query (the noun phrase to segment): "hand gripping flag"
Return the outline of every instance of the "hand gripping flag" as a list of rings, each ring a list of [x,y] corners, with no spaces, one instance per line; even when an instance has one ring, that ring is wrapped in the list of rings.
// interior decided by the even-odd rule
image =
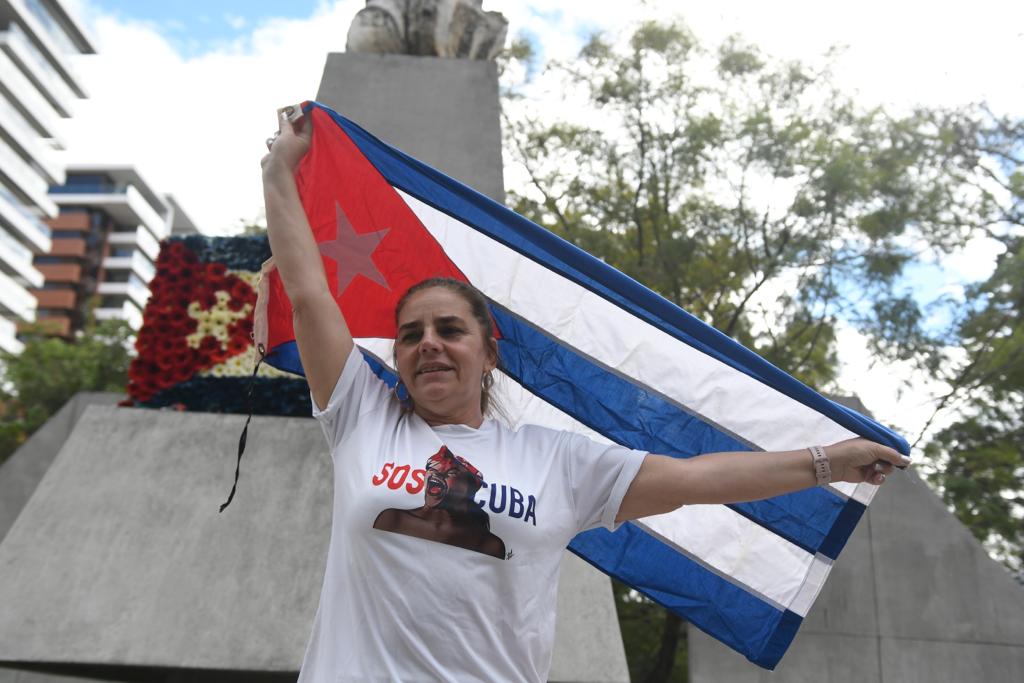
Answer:
[[[878,424],[825,398],[746,349],[608,265],[464,185],[386,145],[340,115],[315,102],[303,106],[314,128],[312,147],[296,173],[299,192],[322,255],[328,280],[354,337],[377,374],[393,384],[394,374],[380,359],[391,357],[395,303],[408,287],[428,277],[445,276],[468,281],[487,295],[498,332],[504,391],[500,398],[513,428],[527,422],[580,432],[629,447],[682,458],[713,451],[794,449],[861,435],[908,453],[906,441]],[[574,553],[676,613],[764,668],[776,667],[877,487],[839,483],[755,502],[722,506],[698,505],[627,523],[613,533],[601,528],[578,535],[569,546]],[[269,276],[268,363],[301,374],[293,333],[290,308],[277,273]]]

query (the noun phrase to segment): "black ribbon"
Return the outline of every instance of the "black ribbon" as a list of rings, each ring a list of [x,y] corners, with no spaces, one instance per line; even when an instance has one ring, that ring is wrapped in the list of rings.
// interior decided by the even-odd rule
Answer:
[[[240,464],[242,456],[246,446],[248,426],[253,415],[253,396],[255,385],[255,381],[259,367],[265,358],[265,349],[262,344],[258,344],[257,349],[259,356],[250,379],[247,395],[247,401],[248,415],[244,426],[240,436],[237,454],[236,470],[234,476],[234,482],[227,500],[220,506],[219,511],[221,513],[229,506],[235,495],[240,472]]]

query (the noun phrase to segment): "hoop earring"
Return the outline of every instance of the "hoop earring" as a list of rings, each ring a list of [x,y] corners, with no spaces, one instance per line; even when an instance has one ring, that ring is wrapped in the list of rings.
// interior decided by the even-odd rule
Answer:
[[[399,402],[405,407],[411,407],[412,403],[411,396],[403,381],[399,379],[394,388],[395,395]]]

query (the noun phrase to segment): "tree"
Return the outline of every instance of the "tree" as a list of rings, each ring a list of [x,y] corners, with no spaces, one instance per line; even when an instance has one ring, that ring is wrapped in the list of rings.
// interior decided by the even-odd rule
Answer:
[[[942,401],[961,401],[958,419],[940,431],[926,446],[927,454],[941,465],[931,477],[938,484],[945,500],[974,535],[1024,578],[1024,432],[1024,321],[1024,237],[1006,239],[1007,250],[999,259],[995,271],[987,281],[975,287],[969,300],[975,302],[957,326],[965,357],[951,371],[950,391]]]
[[[123,320],[109,320],[96,323],[91,321],[84,331],[70,341],[45,335],[41,330],[29,331],[24,349],[20,355],[0,354],[0,402],[0,463],[4,460],[39,427],[79,391],[109,391],[122,392],[127,382],[127,369],[129,361],[129,342],[133,333],[129,325]]]
[[[1022,124],[997,116],[981,105],[950,109],[919,109],[898,115],[860,105],[833,85],[829,68],[773,60],[735,36],[714,50],[705,49],[681,24],[644,23],[619,43],[594,36],[573,63],[549,65],[545,78],[557,78],[565,105],[541,117],[519,102],[513,87],[506,100],[505,133],[509,155],[526,182],[508,194],[514,209],[625,272],[812,386],[837,392],[836,336],[846,327],[862,332],[877,359],[910,361],[926,372],[952,380],[964,374],[950,365],[951,349],[962,342],[985,346],[979,317],[946,331],[928,322],[934,306],[957,307],[957,300],[929,300],[906,285],[907,266],[941,258],[981,236],[1003,238],[1022,223],[1020,208]],[[656,669],[631,657],[635,680],[670,680],[670,645],[679,639],[679,626],[665,620]],[[1002,440],[1001,452],[1017,449],[1007,414],[979,411],[979,418]],[[624,626],[645,604],[628,591],[617,591]],[[991,405],[1016,416],[1001,392],[989,391]],[[1004,506],[985,519],[992,531],[997,517],[1007,523]],[[528,58],[530,52],[517,45],[517,58]],[[974,289],[966,296],[976,298],[988,290]]]

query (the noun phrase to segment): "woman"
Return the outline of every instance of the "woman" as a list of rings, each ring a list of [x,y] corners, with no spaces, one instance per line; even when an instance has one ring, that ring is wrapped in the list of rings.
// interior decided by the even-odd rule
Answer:
[[[321,259],[299,200],[293,173],[309,146],[311,131],[282,115],[281,130],[263,164],[268,233],[275,260],[293,308],[296,339],[318,417],[331,448],[335,474],[332,535],[321,599],[299,681],[545,681],[554,638],[554,608],[559,564],[564,547],[579,531],[671,511],[684,504],[736,502],[770,497],[828,482],[830,465],[832,481],[882,483],[893,466],[909,462],[893,450],[858,438],[813,451],[710,454],[683,460],[593,442],[578,435],[532,426],[513,431],[485,417],[492,374],[499,359],[485,299],[471,287],[451,280],[428,281],[412,288],[396,306],[395,368],[410,397],[411,412],[367,369],[328,288]],[[477,531],[457,542],[451,515],[420,514],[415,521],[398,519],[425,497],[428,502],[442,492],[440,477],[418,467],[432,455],[448,451],[487,474],[473,503],[490,511],[489,533],[502,542],[503,556]]]

